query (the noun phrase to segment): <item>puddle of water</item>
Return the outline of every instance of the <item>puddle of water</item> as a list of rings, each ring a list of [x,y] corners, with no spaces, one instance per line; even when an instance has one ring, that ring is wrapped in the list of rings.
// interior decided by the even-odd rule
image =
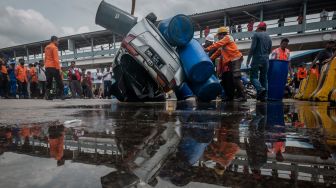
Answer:
[[[148,184],[154,187],[206,187],[213,186],[242,187],[269,187],[275,184],[279,187],[295,186],[300,187],[321,187],[336,186],[336,109],[325,104],[301,103],[221,103],[199,104],[191,101],[179,103],[172,101],[164,103],[143,103],[127,104],[114,103],[110,105],[91,107],[77,107],[82,109],[73,121],[0,126],[0,170],[8,175],[0,176],[0,187],[12,187],[17,185],[12,179],[20,179],[20,187],[59,187],[71,181],[73,187],[123,187],[131,185],[144,186]]]

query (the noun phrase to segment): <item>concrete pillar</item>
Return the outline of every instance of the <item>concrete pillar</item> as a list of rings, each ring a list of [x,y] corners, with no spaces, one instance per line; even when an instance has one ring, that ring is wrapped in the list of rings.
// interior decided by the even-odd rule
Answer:
[[[29,51],[27,47],[26,46],[26,51],[27,59],[27,63],[29,63]]]
[[[263,5],[260,10],[260,20],[262,23],[263,20],[263,16],[264,12]]]
[[[113,49],[116,49],[116,37],[114,33],[113,36]]]
[[[203,31],[204,30],[200,29],[200,38],[203,38]]]
[[[13,53],[15,61],[16,61],[16,57],[17,59],[16,55],[16,51],[14,49]]]
[[[42,44],[40,48],[42,49],[40,49],[41,51],[41,55],[42,59],[44,59],[44,55],[43,51],[44,53],[43,46]]]
[[[224,26],[227,26],[227,15],[225,15],[224,18]]]
[[[92,55],[91,53],[92,59],[94,56],[94,40],[95,39],[91,38],[91,51]]]
[[[305,0],[303,3],[303,24],[302,28],[303,30],[303,34],[306,30],[306,20],[307,6],[307,0]]]

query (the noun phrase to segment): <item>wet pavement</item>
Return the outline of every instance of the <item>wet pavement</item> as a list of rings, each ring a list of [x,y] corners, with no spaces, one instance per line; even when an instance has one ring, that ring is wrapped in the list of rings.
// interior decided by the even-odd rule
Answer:
[[[66,104],[54,103],[50,106],[46,104],[41,110],[32,111],[27,107],[23,115],[34,116],[42,111],[47,114],[50,110],[58,113],[51,118],[32,118],[26,121],[4,116],[5,112],[1,108],[0,139],[0,187],[133,187],[193,187],[197,188],[208,187],[336,187],[336,107],[330,107],[328,103],[318,103],[287,101],[283,103],[257,103],[250,101],[246,103],[231,103],[213,102],[209,104],[187,101],[183,102],[169,101],[162,103],[119,103],[106,101],[95,102],[74,102]],[[8,110],[15,111],[18,107]]]

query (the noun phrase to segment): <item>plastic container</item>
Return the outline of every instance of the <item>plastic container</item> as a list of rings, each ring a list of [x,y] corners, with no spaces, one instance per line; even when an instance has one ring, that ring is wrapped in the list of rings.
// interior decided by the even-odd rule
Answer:
[[[104,1],[102,1],[99,6],[96,14],[95,23],[119,35],[124,36],[135,26],[137,22],[137,18],[132,16],[132,15]]]
[[[194,94],[190,88],[187,83],[182,83],[179,87],[178,86],[176,90],[175,88],[175,94],[177,98],[177,100],[184,100],[186,99],[194,96]]]
[[[219,81],[216,76],[212,75],[206,82],[202,83],[194,83],[192,86],[192,90],[200,100],[204,102],[208,102],[212,100],[216,99],[216,97],[222,94],[222,88]]]
[[[158,28],[161,33],[168,42],[173,46],[184,46],[189,43],[189,41],[193,38],[194,32],[194,30],[193,25],[191,20],[188,16],[181,14],[179,14],[169,19],[163,20],[159,23]]]
[[[288,75],[288,61],[275,60],[271,60],[269,61],[268,78],[268,100],[275,101],[281,101],[283,98]]]
[[[214,66],[208,55],[205,53],[203,48],[197,40],[193,39],[184,47],[178,49],[178,51],[182,65],[185,75],[189,82],[193,83],[196,82],[200,83],[204,82],[209,79],[214,72]]]

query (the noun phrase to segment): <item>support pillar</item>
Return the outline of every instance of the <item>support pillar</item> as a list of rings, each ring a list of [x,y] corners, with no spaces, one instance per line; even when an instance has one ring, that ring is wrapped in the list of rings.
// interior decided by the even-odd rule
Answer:
[[[200,38],[203,38],[203,31],[204,30],[200,29]]]
[[[113,36],[113,49],[116,49],[116,37],[114,33]]]
[[[27,47],[26,46],[26,50],[27,60],[28,65],[29,63],[29,51]]]
[[[94,57],[94,40],[95,39],[91,38],[91,55],[93,59]]]
[[[307,6],[307,0],[305,0],[303,3],[303,23],[302,30],[303,28],[303,33],[305,33],[306,29],[306,20]]]
[[[225,15],[224,18],[224,26],[227,26],[227,15]]]
[[[15,61],[16,61],[16,57],[17,59],[16,55],[16,51],[14,49],[13,53]]]
[[[262,22],[263,21],[264,11],[263,7],[261,7],[260,12],[260,21]]]
[[[41,45],[41,55],[42,61],[44,58],[44,54],[43,45]]]

